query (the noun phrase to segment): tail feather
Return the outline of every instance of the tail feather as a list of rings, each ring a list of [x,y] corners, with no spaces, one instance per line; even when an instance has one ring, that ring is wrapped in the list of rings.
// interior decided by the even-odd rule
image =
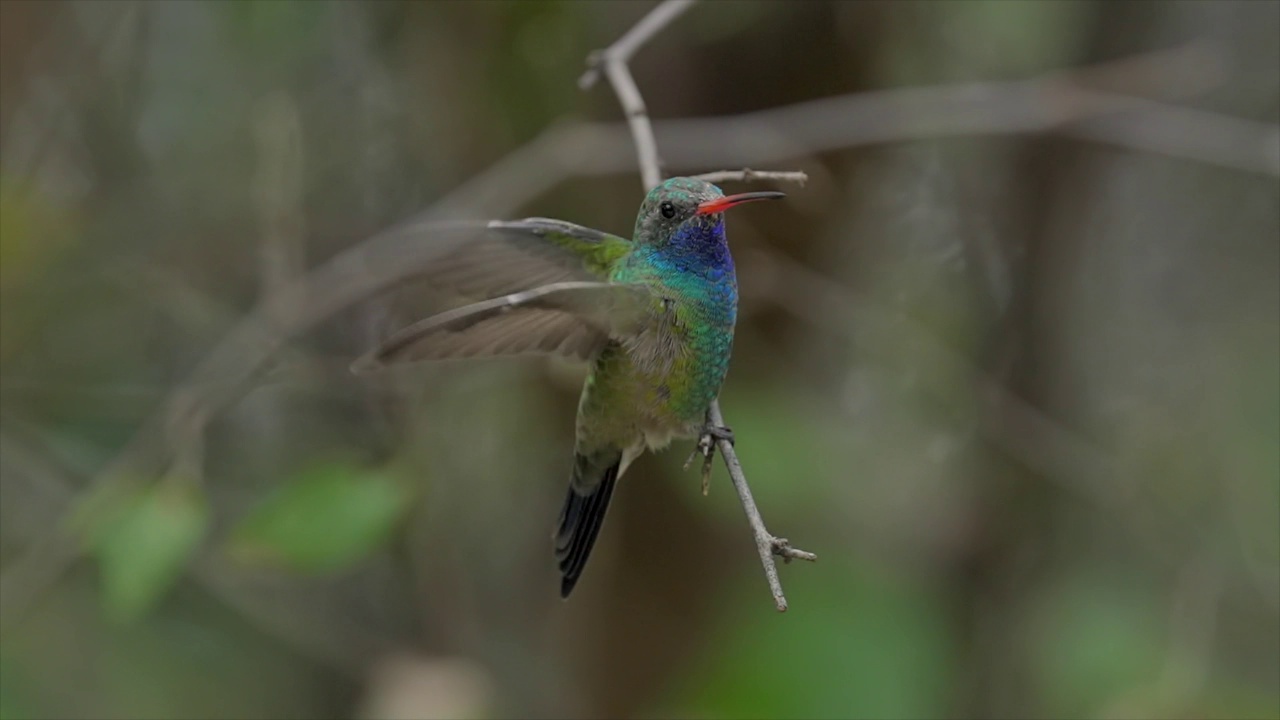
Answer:
[[[559,527],[555,539],[555,554],[562,576],[561,597],[567,598],[575,586],[589,557],[603,522],[619,472],[622,458],[620,453],[615,453],[602,463],[593,462],[594,458],[579,455],[575,456],[574,475],[560,517]]]

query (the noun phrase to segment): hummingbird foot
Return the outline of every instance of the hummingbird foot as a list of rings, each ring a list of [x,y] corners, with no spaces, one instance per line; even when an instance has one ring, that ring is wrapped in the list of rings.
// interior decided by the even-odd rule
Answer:
[[[709,494],[710,479],[715,451],[716,442],[722,440],[734,445],[734,435],[730,427],[715,425],[708,423],[702,429],[696,445],[683,465],[683,469],[687,470],[697,455],[702,454],[703,462],[701,474],[701,489],[704,496]]]
[[[702,438],[710,437],[717,441],[722,440],[726,441],[733,445],[735,444],[735,437],[731,428],[727,426],[721,426],[708,423],[702,428],[700,442],[701,444]]]

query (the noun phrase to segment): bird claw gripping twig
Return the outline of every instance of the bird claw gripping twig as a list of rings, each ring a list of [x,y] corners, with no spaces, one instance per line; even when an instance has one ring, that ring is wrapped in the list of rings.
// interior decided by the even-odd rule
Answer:
[[[735,444],[735,437],[731,428],[727,426],[715,425],[709,423],[703,427],[700,437],[700,444],[703,438],[708,438],[708,442],[723,440],[728,441],[731,445]]]
[[[695,446],[683,465],[683,469],[687,471],[691,465],[695,457],[700,454],[704,457],[701,473],[701,489],[704,496],[708,496],[716,444],[718,440],[723,440],[733,445],[735,441],[733,431],[728,427],[708,423],[703,428]]]

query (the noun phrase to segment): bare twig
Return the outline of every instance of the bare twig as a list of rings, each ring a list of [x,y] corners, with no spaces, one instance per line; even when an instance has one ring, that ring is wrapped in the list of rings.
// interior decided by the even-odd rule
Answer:
[[[614,61],[606,61],[605,69],[624,109],[635,143],[640,162],[641,178],[646,190],[656,186],[661,180],[661,165],[651,124],[642,98],[626,64]]]
[[[634,53],[654,36],[677,19],[694,4],[697,0],[666,0],[651,11],[617,41],[604,50],[593,53],[588,59],[589,68],[578,80],[579,87],[583,90],[588,90],[599,80],[599,67],[611,61],[626,65]]]
[[[767,580],[777,608],[781,612],[785,612],[788,606],[778,578],[774,554],[789,562],[793,559],[800,559],[812,562],[818,560],[815,554],[791,547],[787,539],[774,536],[768,532],[757,508],[732,442],[726,439],[718,439],[717,446],[750,522]],[[708,417],[713,425],[724,427],[724,419],[717,400],[713,400],[708,411]]]
[[[646,41],[681,14],[692,4],[692,0],[668,0],[653,11],[613,46],[601,53],[599,58],[626,114],[636,150],[642,181],[647,191],[660,183],[662,176],[656,142],[643,100],[627,66],[627,59]],[[716,443],[750,523],[767,580],[778,611],[785,612],[788,606],[779,581],[774,556],[781,556],[786,561],[796,558],[814,561],[817,555],[792,548],[786,539],[773,536],[766,528],[757,507],[731,441],[721,438]],[[713,452],[710,435],[701,437],[695,452],[703,452],[703,493],[707,493]],[[708,175],[722,179],[731,178],[749,180],[760,177],[751,170],[714,172]],[[712,401],[707,413],[709,424],[714,427],[725,427],[717,399]],[[589,73],[581,84],[588,88],[596,78]],[[789,179],[808,178],[802,173],[784,173]]]
[[[734,171],[724,170],[700,174],[694,176],[707,182],[714,183],[734,181],[747,182],[770,180],[793,183],[803,186],[809,179],[807,173],[800,171],[758,171],[747,168]]]
[[[628,63],[632,55],[655,35],[680,16],[692,6],[695,0],[665,0],[647,15],[617,42],[604,50],[594,54],[588,59],[592,67],[579,79],[579,85],[583,90],[591,88],[598,78],[598,67],[602,67],[617,95],[625,114],[636,147],[642,181],[647,191],[661,182],[661,168],[655,137],[643,98],[631,74]]]

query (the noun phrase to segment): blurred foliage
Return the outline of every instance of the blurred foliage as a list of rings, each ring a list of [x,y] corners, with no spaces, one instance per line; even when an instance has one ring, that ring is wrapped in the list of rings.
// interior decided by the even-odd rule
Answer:
[[[349,468],[335,465],[323,465],[284,485],[240,523],[233,533],[230,550],[245,562],[280,562],[303,570],[324,572],[342,568],[359,560],[387,541],[406,506],[407,496],[395,478],[374,474],[356,472]]]
[[[104,605],[112,617],[121,620],[134,620],[149,610],[182,572],[186,562],[202,539],[208,523],[208,509],[197,488],[180,478],[167,479],[134,495],[108,519],[100,517],[103,526],[94,530],[90,542],[101,566]]]
[[[1047,134],[923,139],[793,158],[812,178],[784,205],[732,219],[743,303],[723,408],[769,528],[821,556],[818,564],[780,567],[791,611],[773,612],[738,501],[718,464],[709,499],[682,467],[688,445],[638,461],[621,487],[588,572],[571,602],[559,602],[548,536],[565,487],[582,366],[540,358],[429,365],[358,381],[345,368],[377,335],[440,307],[429,288],[406,287],[342,313],[295,342],[203,430],[199,468],[174,446],[147,472],[104,472],[154,416],[167,443],[184,439],[163,403],[252,305],[287,280],[435,201],[553,125],[623,119],[609,88],[577,89],[585,57],[627,31],[652,5],[639,2],[2,2],[0,15],[0,717],[923,717],[1280,718],[1280,214],[1276,178]],[[1184,104],[1274,128],[1280,121],[1280,3],[780,2],[703,2],[638,53],[632,70],[655,118],[737,113],[867,90],[1026,79],[1200,39],[1227,56],[1222,82]],[[640,196],[635,175],[571,179],[507,214],[546,215],[625,232]]]

